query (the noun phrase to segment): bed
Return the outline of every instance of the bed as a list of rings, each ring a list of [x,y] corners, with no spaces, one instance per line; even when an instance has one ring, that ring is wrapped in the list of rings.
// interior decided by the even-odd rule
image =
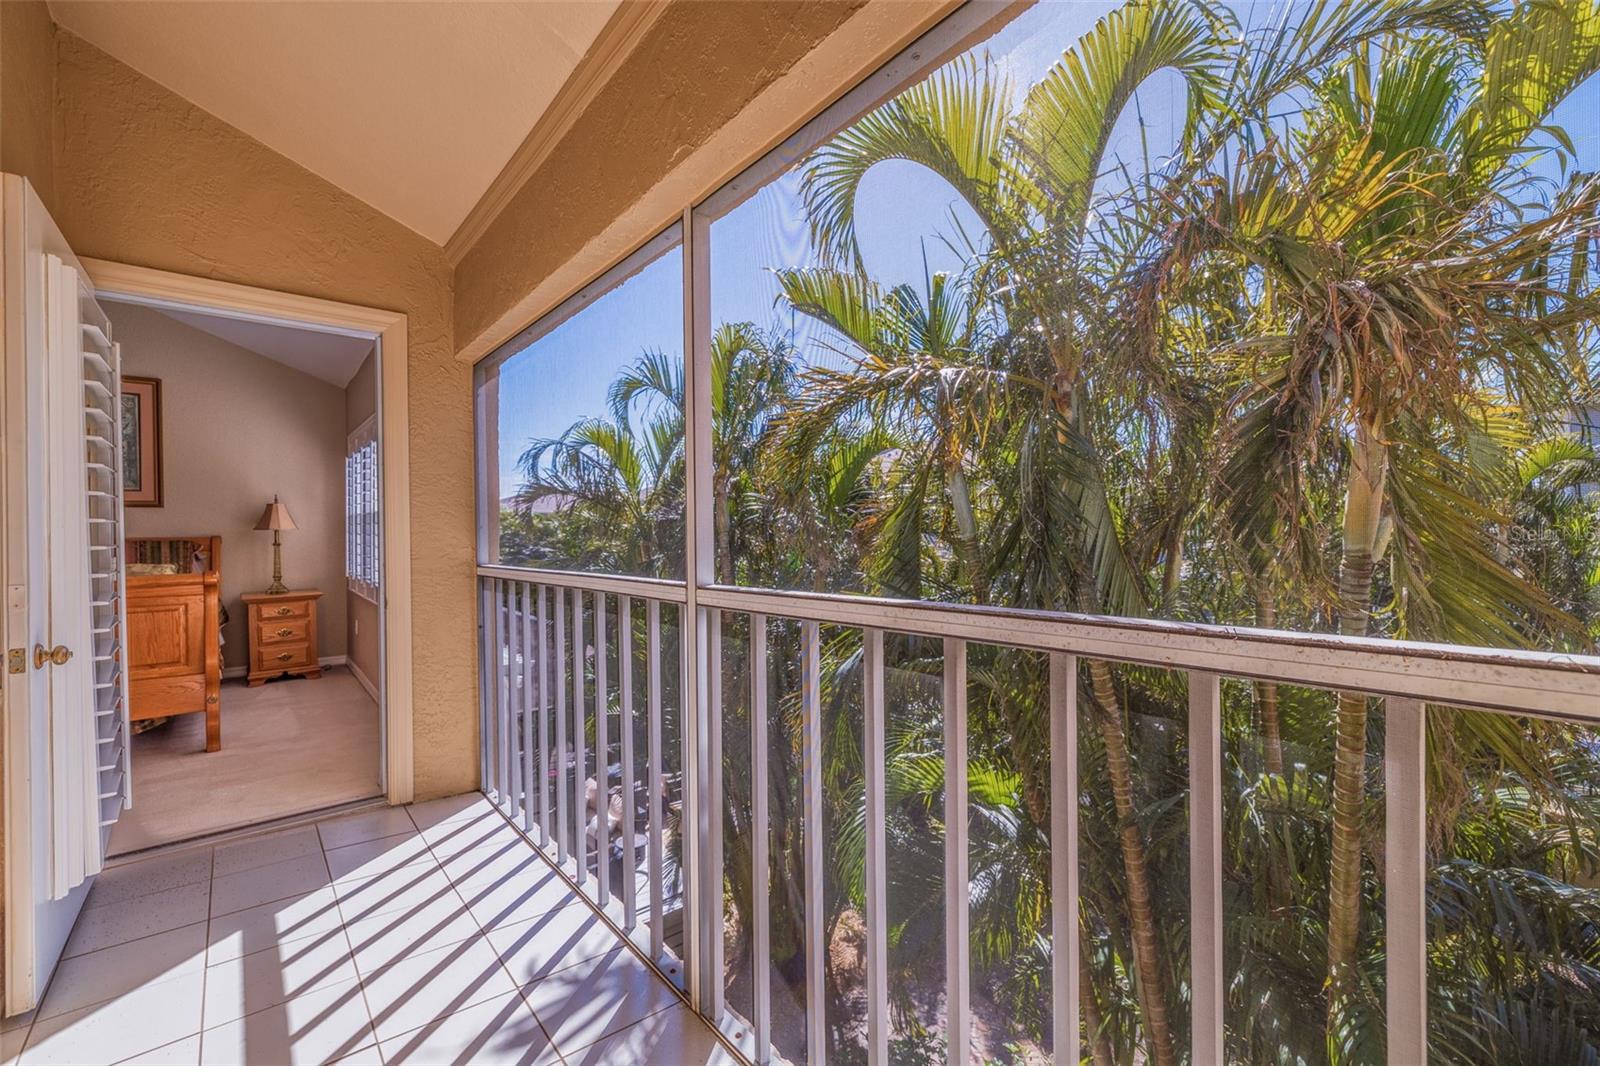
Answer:
[[[221,536],[210,536],[131,538],[125,542],[130,721],[135,723],[193,713],[206,714],[205,751],[220,751],[221,626],[225,618],[220,596]]]

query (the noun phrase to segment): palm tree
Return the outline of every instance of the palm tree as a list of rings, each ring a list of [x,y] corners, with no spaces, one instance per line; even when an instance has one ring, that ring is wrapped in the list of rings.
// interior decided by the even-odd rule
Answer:
[[[1544,279],[1543,268],[1562,259],[1592,224],[1582,194],[1530,217],[1516,209],[1530,185],[1525,158],[1528,138],[1557,103],[1600,65],[1600,8],[1583,1],[1521,6],[1490,33],[1480,55],[1468,62],[1461,39],[1398,40],[1374,59],[1362,48],[1328,71],[1303,129],[1275,138],[1228,169],[1173,191],[1189,208],[1183,228],[1204,229],[1206,254],[1225,248],[1257,282],[1262,313],[1234,351],[1251,362],[1256,378],[1238,419],[1245,425],[1274,414],[1278,432],[1248,440],[1263,468],[1272,462],[1259,448],[1284,449],[1292,463],[1305,463],[1333,438],[1346,457],[1336,599],[1340,632],[1365,637],[1374,623],[1374,570],[1388,556],[1396,602],[1390,624],[1397,634],[1497,643],[1529,640],[1517,622],[1529,614],[1558,629],[1564,624],[1545,595],[1505,566],[1484,536],[1483,477],[1466,456],[1483,453],[1500,417],[1541,417],[1573,403],[1559,355],[1570,324],[1591,318],[1598,306],[1581,287],[1558,292]],[[1328,949],[1331,1031],[1337,1029],[1343,999],[1352,993],[1360,917],[1368,698],[1348,692],[1339,699],[1334,767]]]

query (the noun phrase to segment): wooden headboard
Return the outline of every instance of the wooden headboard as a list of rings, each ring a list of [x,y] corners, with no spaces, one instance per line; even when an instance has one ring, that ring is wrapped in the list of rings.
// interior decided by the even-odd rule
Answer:
[[[207,572],[220,574],[222,538],[218,534],[197,536],[130,538],[125,541],[126,562],[144,564],[170,564],[180,566],[183,572]]]

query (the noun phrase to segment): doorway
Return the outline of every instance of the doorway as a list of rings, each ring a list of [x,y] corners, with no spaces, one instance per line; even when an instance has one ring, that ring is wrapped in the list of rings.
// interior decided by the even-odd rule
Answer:
[[[220,748],[203,752],[201,715],[161,723],[132,737],[134,803],[119,822],[110,851],[118,855],[373,798],[406,803],[411,797],[410,688],[409,615],[404,426],[405,322],[395,314],[111,263],[84,260],[99,297],[119,320],[127,374],[140,378],[146,352],[173,373],[161,381],[166,428],[163,508],[126,510],[131,561],[135,546],[202,527],[209,512],[230,528],[218,580],[227,622],[223,625]],[[177,359],[165,336],[186,336],[195,351],[236,355],[237,364]],[[188,468],[207,480],[174,497],[182,466],[175,445],[205,457]],[[208,422],[215,449],[203,443]],[[252,373],[228,375],[242,364]]]

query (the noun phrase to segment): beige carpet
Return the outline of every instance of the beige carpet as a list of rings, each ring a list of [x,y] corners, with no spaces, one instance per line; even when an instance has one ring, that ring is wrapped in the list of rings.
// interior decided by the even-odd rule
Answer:
[[[112,834],[110,852],[120,854],[379,795],[379,716],[376,704],[346,668],[327,669],[320,679],[278,680],[251,690],[242,680],[225,682],[222,689],[222,749],[214,753],[204,752],[204,715],[186,715],[134,738],[132,756],[134,805],[123,813]]]

